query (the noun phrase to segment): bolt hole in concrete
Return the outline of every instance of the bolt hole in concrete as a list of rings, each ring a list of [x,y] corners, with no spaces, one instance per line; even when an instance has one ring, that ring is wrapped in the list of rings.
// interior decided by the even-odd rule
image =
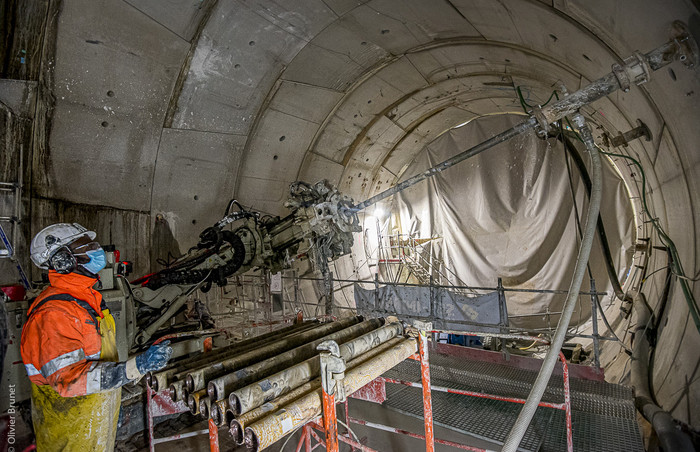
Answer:
[[[193,219],[192,222],[193,225],[197,223],[197,220],[195,219]]]
[[[198,198],[199,200],[198,195],[194,195],[194,200],[198,200]]]
[[[240,68],[240,64],[235,64],[234,67],[236,69]]]
[[[362,45],[364,46],[368,44],[367,43],[366,41],[362,41],[361,44]]]
[[[249,46],[253,46],[255,45],[255,41],[250,41],[249,44]]]
[[[284,135],[280,137],[279,140],[281,142],[285,140],[286,139],[286,135],[285,137]]]
[[[107,96],[110,97],[114,97],[115,93],[111,90],[110,89],[107,93]]]
[[[278,159],[278,155],[274,155],[273,158],[273,160],[277,160]]]
[[[108,128],[109,124],[107,121],[103,121],[101,124],[101,126],[106,128],[107,126]]]

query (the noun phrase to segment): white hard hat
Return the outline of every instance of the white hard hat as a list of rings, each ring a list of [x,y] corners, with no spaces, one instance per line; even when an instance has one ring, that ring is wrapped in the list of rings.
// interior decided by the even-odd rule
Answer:
[[[30,250],[30,257],[33,263],[38,267],[44,269],[49,269],[48,261],[55,252],[71,243],[84,235],[88,235],[91,240],[95,239],[96,233],[88,230],[84,227],[77,223],[57,223],[45,228],[35,235],[31,243]]]

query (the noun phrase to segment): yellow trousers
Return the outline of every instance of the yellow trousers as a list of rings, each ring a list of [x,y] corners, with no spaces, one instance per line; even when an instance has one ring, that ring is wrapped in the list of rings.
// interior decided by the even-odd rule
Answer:
[[[74,452],[101,451],[110,452],[114,450],[118,418],[121,400],[121,388],[84,396],[70,397],[62,397],[49,385],[32,385],[32,416],[38,452],[51,452],[55,451]],[[118,357],[117,351],[114,319],[108,310],[103,310],[104,318],[100,319],[100,334],[102,336],[101,361],[117,361]]]

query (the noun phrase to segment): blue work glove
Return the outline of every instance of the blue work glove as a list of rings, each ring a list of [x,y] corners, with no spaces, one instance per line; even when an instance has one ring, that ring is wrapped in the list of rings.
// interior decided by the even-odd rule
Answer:
[[[173,350],[169,345],[170,341],[165,341],[159,344],[151,346],[147,351],[135,357],[136,366],[138,370],[142,375],[148,372],[156,371],[162,369],[166,365],[172,354]]]

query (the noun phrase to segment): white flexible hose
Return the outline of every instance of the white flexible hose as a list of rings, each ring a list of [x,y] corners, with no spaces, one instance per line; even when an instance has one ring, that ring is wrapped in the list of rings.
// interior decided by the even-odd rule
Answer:
[[[594,142],[592,134],[580,113],[576,113],[572,118],[591,156],[591,170],[592,186],[585,228],[571,283],[558,325],[541,368],[525,403],[502,448],[502,452],[515,452],[525,434],[545,391],[558,357],[561,348],[564,342],[569,323],[575,307],[591,250],[599,214],[602,191],[602,173],[600,156]]]

